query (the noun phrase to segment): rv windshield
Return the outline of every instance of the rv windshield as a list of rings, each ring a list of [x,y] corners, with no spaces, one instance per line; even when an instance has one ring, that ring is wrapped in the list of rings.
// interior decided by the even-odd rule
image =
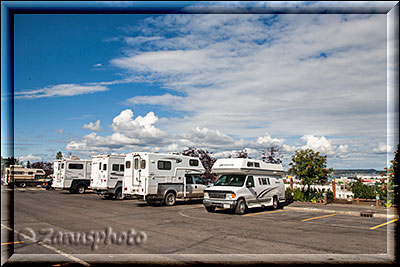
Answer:
[[[246,175],[223,175],[215,182],[214,186],[235,186],[239,187],[243,186],[244,183],[246,179]]]

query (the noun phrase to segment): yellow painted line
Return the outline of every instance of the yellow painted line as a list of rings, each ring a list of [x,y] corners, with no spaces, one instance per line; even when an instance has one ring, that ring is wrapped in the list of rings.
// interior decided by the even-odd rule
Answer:
[[[26,242],[24,241],[15,241],[17,242],[13,242],[1,243],[1,245],[7,245],[21,243]]]
[[[338,215],[336,214],[331,214],[327,215],[315,217],[310,218],[302,220],[303,222],[316,219],[328,217]]]
[[[399,218],[392,220],[382,224],[372,227],[369,229],[371,230],[381,227],[394,222],[400,219],[397,219]]]
[[[288,210],[280,210],[276,211],[269,211],[257,213],[247,214],[242,216],[251,216],[265,214],[277,213],[281,212],[285,212]]]

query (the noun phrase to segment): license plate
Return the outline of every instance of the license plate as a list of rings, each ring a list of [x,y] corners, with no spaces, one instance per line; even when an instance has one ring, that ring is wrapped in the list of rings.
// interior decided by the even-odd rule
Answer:
[[[230,208],[230,205],[228,204],[224,204],[223,207],[224,208],[226,209]]]

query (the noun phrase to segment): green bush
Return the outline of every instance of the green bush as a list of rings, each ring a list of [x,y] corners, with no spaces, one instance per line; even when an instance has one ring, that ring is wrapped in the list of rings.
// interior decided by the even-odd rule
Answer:
[[[285,192],[286,199],[290,202],[296,201],[311,202],[315,203],[320,201],[321,199],[323,202],[324,198],[323,193],[327,193],[327,198],[328,202],[332,202],[333,198],[333,193],[332,191],[328,189],[327,192],[325,189],[319,190],[321,189],[315,189],[305,190],[304,187],[300,189],[295,189],[291,190],[290,188],[287,188]]]

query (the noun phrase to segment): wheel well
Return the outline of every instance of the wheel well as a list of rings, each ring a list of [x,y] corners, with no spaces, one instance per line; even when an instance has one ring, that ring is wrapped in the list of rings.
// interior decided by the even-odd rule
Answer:
[[[168,189],[164,195],[164,199],[169,193],[173,193],[175,196],[175,198],[177,194],[175,190],[171,189],[169,189],[169,191]]]
[[[238,202],[240,199],[244,200],[244,202],[247,208],[247,205],[248,207],[246,199],[242,196],[238,198]]]

